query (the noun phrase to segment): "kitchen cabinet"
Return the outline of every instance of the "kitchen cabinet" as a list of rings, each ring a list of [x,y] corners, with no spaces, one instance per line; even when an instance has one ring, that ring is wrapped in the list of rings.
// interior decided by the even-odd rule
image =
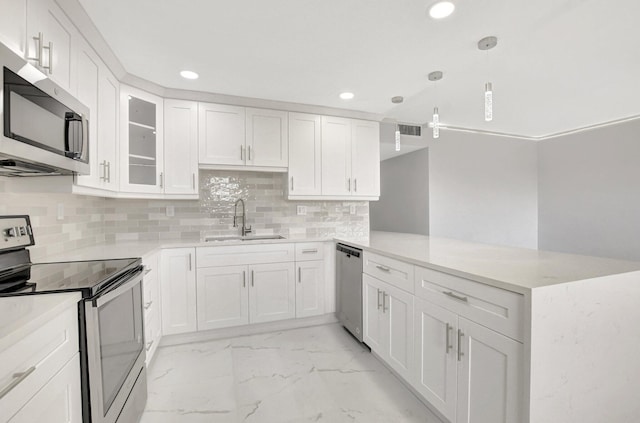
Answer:
[[[297,113],[289,113],[289,156],[288,179],[288,196],[303,195],[317,196],[321,195],[321,164],[321,117],[316,115]]]
[[[160,283],[162,334],[167,335],[196,331],[197,327],[196,304],[196,291],[195,252],[194,248],[164,249],[161,254],[161,266]]]
[[[414,387],[439,411],[450,421],[459,423],[492,422],[496,421],[511,422],[521,421],[523,377],[522,373],[523,345],[518,342],[427,301],[416,299],[415,329],[415,353],[417,364],[417,377],[414,381]]]
[[[313,261],[296,262],[297,271],[296,298],[296,317],[301,318],[324,314],[325,284],[324,280],[325,264],[323,260],[315,260]]]
[[[322,119],[322,139],[321,143],[322,171],[322,195],[327,196],[333,195],[338,196],[348,196],[351,192],[351,119],[323,116]]]
[[[142,258],[143,265],[145,266],[145,273],[143,279],[143,298],[145,341],[146,356],[145,362],[148,367],[151,362],[159,345],[161,335],[161,321],[160,298],[159,269],[158,270],[159,260],[159,254],[155,253]]]
[[[74,43],[79,36],[74,26],[54,0],[27,0],[27,57],[52,80],[60,86],[71,93],[76,94],[71,78],[72,70],[75,65],[75,48]]]
[[[204,330],[286,319],[295,317],[295,287],[293,263],[267,263],[263,264],[198,268],[197,299],[198,330]]]
[[[110,71],[104,63],[100,63],[100,67],[98,93],[98,116],[93,118],[98,121],[98,140],[97,157],[99,170],[100,188],[110,191],[116,191],[119,189],[118,138],[119,131],[118,118],[120,101],[119,100],[120,92],[118,80]]]
[[[351,152],[352,190],[351,195],[358,197],[362,196],[369,197],[379,197],[380,193],[380,140],[379,123],[375,122],[359,120],[351,120]]]
[[[121,124],[120,138],[121,145],[120,152],[120,188],[122,192],[160,194],[164,192],[165,177],[164,173],[163,118],[163,99],[141,90],[123,85],[121,89]]]
[[[0,0],[0,9],[2,12],[0,15],[0,41],[21,57],[26,57],[27,18],[27,0]]]
[[[254,170],[285,171],[288,163],[288,137],[287,112],[280,111],[204,103],[199,103],[199,162],[201,168],[224,169],[241,169]]]
[[[198,194],[198,107],[196,102],[167,99],[164,102],[164,158],[164,194]]]
[[[363,341],[392,368],[400,375],[410,381],[413,376],[413,360],[414,356],[413,347],[414,336],[413,331],[413,319],[414,299],[412,295],[364,273],[363,278]]]

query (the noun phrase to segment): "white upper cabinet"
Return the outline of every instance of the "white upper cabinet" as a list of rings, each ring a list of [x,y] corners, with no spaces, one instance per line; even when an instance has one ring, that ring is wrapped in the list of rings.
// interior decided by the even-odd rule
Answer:
[[[166,99],[164,103],[164,120],[165,124],[164,131],[164,155],[165,159],[164,168],[165,173],[164,190],[165,194],[197,194],[198,190],[198,107],[196,102]]]
[[[199,162],[201,167],[217,169],[243,169],[269,171],[285,171],[288,163],[288,136],[287,113],[280,111],[248,108],[206,103],[199,103]]]
[[[245,108],[241,107],[204,103],[199,103],[199,164],[216,165],[228,165],[243,166],[245,162]]]
[[[98,97],[98,115],[92,118],[98,121],[98,149],[97,149],[99,172],[102,172],[100,188],[112,191],[117,191],[119,187],[119,163],[118,165],[119,127],[120,85],[116,78],[103,63],[101,63],[99,76]]]
[[[351,191],[351,120],[344,118],[322,116],[322,189],[321,191],[323,196],[348,196]]]
[[[288,193],[290,196],[295,195],[321,195],[321,117],[317,115],[294,113],[289,113],[289,155],[288,178]]]
[[[164,161],[163,154],[164,150],[163,141],[163,99],[141,90],[126,86],[121,86],[121,150],[120,185],[121,191],[128,192],[159,194],[164,193]]]
[[[37,66],[51,79],[63,88],[76,95],[71,79],[72,70],[75,65],[75,43],[78,34],[75,28],[54,0],[28,0],[27,5],[27,56],[33,64]]]
[[[246,145],[247,151],[246,160],[246,164],[251,166],[280,167],[286,168],[288,164],[288,127],[287,123],[288,119],[287,112],[273,110],[248,108],[246,111]]]
[[[26,54],[27,22],[27,0],[0,0],[0,27],[0,41],[20,56],[24,58]]]
[[[352,120],[351,150],[352,190],[351,194],[355,196],[370,196],[379,197],[380,193],[380,144],[379,146],[380,134],[379,123],[370,121]]]

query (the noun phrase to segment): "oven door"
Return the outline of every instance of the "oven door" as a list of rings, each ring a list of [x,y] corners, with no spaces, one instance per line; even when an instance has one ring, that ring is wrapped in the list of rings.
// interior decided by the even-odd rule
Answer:
[[[124,407],[130,408],[132,403],[142,411],[146,400],[146,382],[144,370],[145,355],[143,333],[142,278],[142,266],[123,281],[116,283],[114,287],[85,301],[86,336],[87,346],[87,370],[90,406],[90,419],[85,416],[84,421],[94,423],[115,423]],[[138,396],[138,398],[128,398],[133,391],[132,397]],[[145,387],[137,386],[143,382]]]

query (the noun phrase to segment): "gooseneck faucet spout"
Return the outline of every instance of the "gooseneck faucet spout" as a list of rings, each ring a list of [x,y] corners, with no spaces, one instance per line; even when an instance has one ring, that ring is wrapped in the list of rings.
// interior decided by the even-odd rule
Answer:
[[[234,209],[233,227],[237,227],[237,218],[241,216],[242,220],[241,235],[245,236],[253,231],[251,227],[252,226],[246,227],[246,211],[245,204],[243,199],[240,198],[235,202]],[[238,206],[239,202],[242,206],[242,215],[238,217]]]

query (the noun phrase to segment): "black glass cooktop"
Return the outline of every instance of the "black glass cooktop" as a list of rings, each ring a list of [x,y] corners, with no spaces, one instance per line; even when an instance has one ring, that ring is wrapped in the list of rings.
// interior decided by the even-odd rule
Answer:
[[[0,296],[17,295],[35,293],[52,293],[59,292],[80,291],[85,298],[93,296],[113,281],[135,269],[140,265],[141,260],[137,258],[64,262],[32,264],[25,265],[0,274]]]

